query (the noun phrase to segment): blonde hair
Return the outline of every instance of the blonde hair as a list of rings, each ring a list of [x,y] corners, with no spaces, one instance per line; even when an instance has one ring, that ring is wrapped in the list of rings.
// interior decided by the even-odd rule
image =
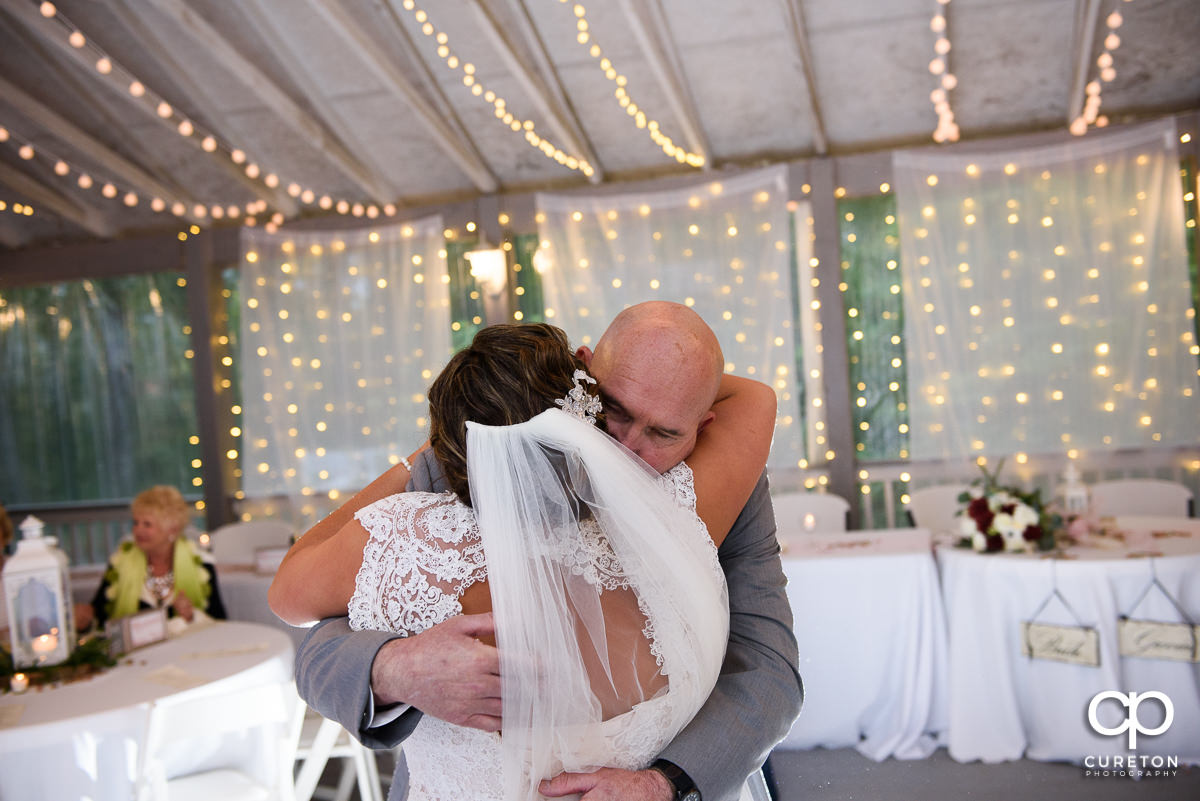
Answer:
[[[182,533],[191,516],[191,509],[177,488],[169,485],[156,485],[138,494],[133,500],[130,507],[132,514],[145,514],[153,518],[165,529],[177,535]]]

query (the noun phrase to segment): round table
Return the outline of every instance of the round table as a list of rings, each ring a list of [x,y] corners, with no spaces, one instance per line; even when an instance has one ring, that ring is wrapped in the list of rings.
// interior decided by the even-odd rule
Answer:
[[[127,799],[133,797],[140,749],[144,741],[150,708],[157,700],[185,692],[204,693],[291,681],[293,654],[292,639],[277,629],[259,624],[217,621],[125,655],[117,666],[85,680],[0,696],[0,799]]]

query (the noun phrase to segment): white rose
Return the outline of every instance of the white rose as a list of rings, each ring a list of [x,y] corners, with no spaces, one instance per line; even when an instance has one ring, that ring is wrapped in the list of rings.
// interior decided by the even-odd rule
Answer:
[[[1005,550],[1009,552],[1025,552],[1029,550],[1029,544],[1020,535],[1005,539]]]
[[[998,509],[1003,506],[1017,501],[1012,495],[1005,491],[996,491],[989,499],[989,507],[994,510]]]
[[[1018,527],[1017,523],[1012,515],[1001,512],[996,514],[991,525],[999,534],[1003,535],[1006,539],[1012,536],[1021,534],[1024,530],[1024,526]]]
[[[979,498],[983,496],[983,491],[981,487],[973,486],[968,489],[969,494],[971,498]]]
[[[975,551],[980,552],[986,551],[987,545],[987,537],[982,533],[976,531],[972,537],[972,546]]]
[[[979,533],[975,520],[968,515],[963,515],[958,518],[960,532],[963,537],[971,537]]]
[[[1014,511],[1013,516],[1016,522],[1021,528],[1022,531],[1029,526],[1037,525],[1039,518],[1037,512],[1029,506],[1025,504],[1019,504]]]

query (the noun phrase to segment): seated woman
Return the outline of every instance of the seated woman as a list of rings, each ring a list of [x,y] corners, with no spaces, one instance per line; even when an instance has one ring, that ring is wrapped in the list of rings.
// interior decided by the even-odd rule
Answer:
[[[716,548],[728,530],[709,529],[696,513],[698,482],[686,462],[660,476],[596,427],[600,404],[592,380],[558,328],[535,323],[481,329],[470,347],[454,356],[430,388],[431,445],[453,490],[444,493],[408,492],[387,497],[358,511],[356,518],[321,546],[324,570],[311,592],[314,616],[349,610],[351,626],[414,634],[454,615],[493,612],[501,663],[504,737],[425,716],[405,743],[412,801],[536,799],[538,781],[560,773],[604,767],[643,768],[695,715],[716,682],[728,636],[728,605]],[[766,459],[775,405],[757,400],[724,424],[747,428],[738,453],[706,464],[757,478]],[[739,509],[752,490],[752,479],[736,503]],[[693,452],[701,464],[717,455]],[[741,469],[744,458],[758,463],[751,469]]]
[[[90,606],[83,604],[76,606],[76,624],[81,631],[89,627],[93,621],[101,627],[109,620],[122,618],[143,610],[166,608],[169,618],[181,621],[172,627],[212,618],[225,619],[226,613],[219,593],[214,566],[204,560],[183,533],[190,516],[189,506],[177,489],[167,485],[158,485],[143,491],[130,503],[133,520],[132,541],[122,542],[110,557],[108,568]]]

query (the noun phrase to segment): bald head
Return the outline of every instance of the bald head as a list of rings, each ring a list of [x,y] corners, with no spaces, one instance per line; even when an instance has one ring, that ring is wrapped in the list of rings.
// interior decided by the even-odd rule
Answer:
[[[691,308],[675,303],[656,301],[635,305],[619,313],[602,336],[588,365],[597,380],[605,403],[610,433],[661,472],[674,466],[691,452],[697,432],[712,419],[710,410],[719,388],[724,362],[719,342],[711,329]]]

